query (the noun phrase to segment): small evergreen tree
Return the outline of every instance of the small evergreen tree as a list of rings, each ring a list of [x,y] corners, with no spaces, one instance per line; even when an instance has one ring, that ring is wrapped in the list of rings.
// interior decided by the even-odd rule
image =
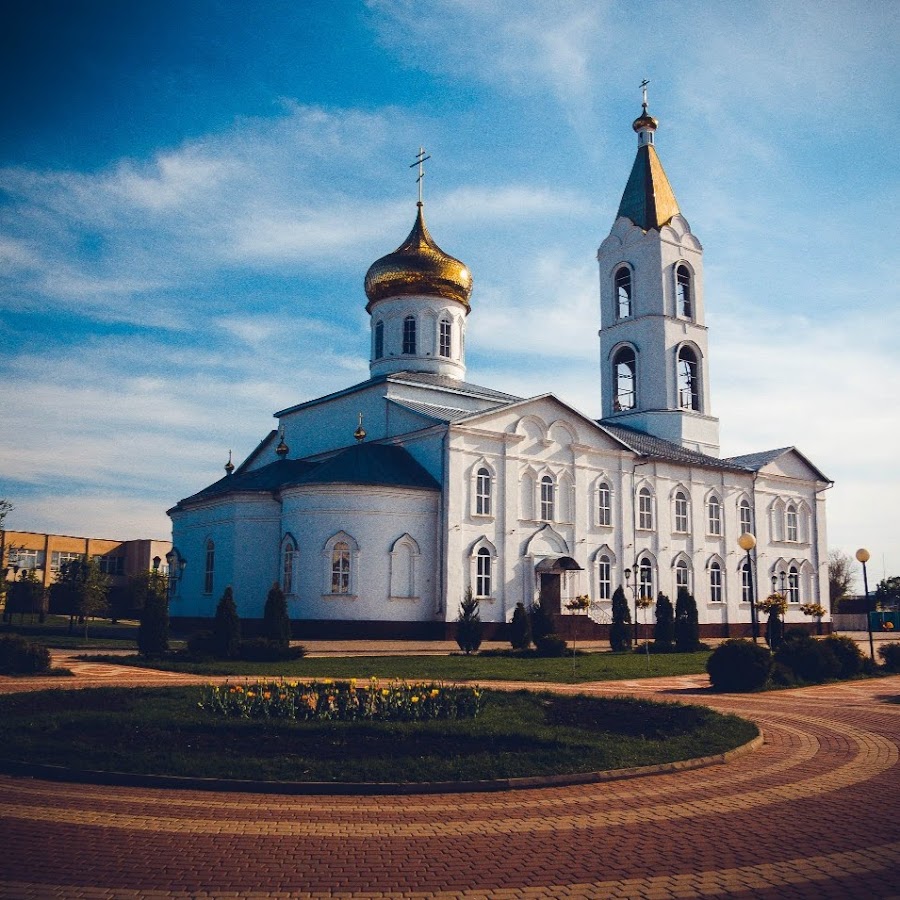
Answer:
[[[467,654],[477,650],[481,645],[483,625],[480,619],[479,601],[474,597],[471,587],[466,590],[464,598],[461,604],[457,620],[457,630],[456,639],[460,648]]]
[[[510,627],[510,642],[512,647],[517,650],[525,650],[530,647],[532,640],[531,624],[523,603],[519,602],[515,608]]]
[[[624,590],[620,584],[615,590],[612,597],[612,622],[609,637],[611,647],[613,651],[621,651],[631,648],[631,618]]]
[[[233,597],[232,587],[227,586],[217,606],[213,629],[215,654],[218,658],[229,659],[237,659],[240,654],[241,632],[241,624]]]
[[[142,599],[142,605],[137,640],[139,653],[147,657],[160,656],[169,650],[169,617],[166,578],[155,572],[148,572],[140,576],[140,586],[135,586]]]
[[[784,624],[781,618],[780,612],[777,608],[773,607],[769,610],[765,633],[765,640],[770,649],[774,652],[778,649],[782,642],[784,634]]]
[[[548,635],[555,633],[555,628],[552,617],[542,606],[538,600],[531,605],[529,614],[531,634],[533,642],[537,645]]]
[[[263,628],[263,636],[279,649],[283,654],[288,652],[291,635],[291,625],[285,595],[276,581],[269,591],[265,604]]]
[[[692,594],[685,587],[680,587],[678,591],[675,608],[674,636],[677,652],[691,652],[699,649],[699,622],[696,602]]]
[[[655,644],[661,647],[668,647],[673,644],[675,635],[674,628],[675,615],[672,603],[666,594],[659,592],[655,612],[656,619],[653,636]]]

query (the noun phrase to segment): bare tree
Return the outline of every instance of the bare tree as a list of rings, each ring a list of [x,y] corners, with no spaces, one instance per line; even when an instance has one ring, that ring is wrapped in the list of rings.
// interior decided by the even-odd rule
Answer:
[[[829,595],[832,612],[836,607],[839,601],[848,595],[853,579],[853,561],[849,555],[835,549],[829,552],[828,561]]]

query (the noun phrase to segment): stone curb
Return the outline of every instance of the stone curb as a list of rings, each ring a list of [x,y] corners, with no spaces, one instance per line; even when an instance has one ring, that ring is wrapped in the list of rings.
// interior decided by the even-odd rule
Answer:
[[[68,767],[27,763],[0,759],[0,772],[10,775],[54,781],[130,787],[294,795],[396,795],[493,792],[590,784],[698,769],[726,763],[754,751],[765,742],[761,733],[747,743],[721,754],[647,766],[595,772],[471,781],[392,783],[286,782],[202,778],[72,769]]]

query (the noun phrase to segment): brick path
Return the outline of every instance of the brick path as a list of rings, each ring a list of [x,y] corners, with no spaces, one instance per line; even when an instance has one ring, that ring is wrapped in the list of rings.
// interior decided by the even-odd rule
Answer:
[[[0,898],[238,898],[640,898],[646,900],[692,896],[850,898],[900,897],[900,705],[885,701],[900,694],[900,677],[747,696],[709,696],[702,676],[559,687],[564,690],[651,695],[698,701],[754,719],[764,731],[764,746],[730,763],[710,768],[586,786],[486,794],[389,797],[289,797],[68,785],[0,776]],[[77,663],[79,684],[182,683],[194,678]],[[72,687],[73,679],[50,679],[55,687]]]

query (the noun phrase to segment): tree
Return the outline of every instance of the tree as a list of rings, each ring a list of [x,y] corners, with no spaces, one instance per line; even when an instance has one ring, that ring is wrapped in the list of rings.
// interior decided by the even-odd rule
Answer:
[[[853,560],[846,554],[836,549],[829,552],[828,561],[829,594],[831,609],[835,610],[840,600],[848,595],[853,581]]]
[[[290,644],[291,632],[291,625],[285,595],[276,581],[268,593],[264,609],[263,636],[273,644],[277,646],[280,652],[287,653]]]
[[[38,615],[43,623],[46,610],[46,593],[42,584],[37,578],[33,570],[25,570],[17,581],[9,582],[6,601],[6,611],[10,618],[15,612],[22,616],[27,614]]]
[[[232,589],[229,585],[225,590],[217,606],[214,623],[214,647],[216,656],[225,659],[237,659],[240,654],[241,632],[241,622],[238,616]]]
[[[675,609],[674,635],[677,652],[691,652],[699,649],[699,623],[697,605],[694,597],[686,588],[680,587],[677,595]]]
[[[77,611],[84,624],[84,637],[88,638],[88,629],[90,618],[104,615],[108,610],[108,598],[110,579],[100,568],[99,563],[91,558],[84,566],[80,592],[78,599]]]
[[[156,572],[146,572],[134,579],[135,585],[135,593],[142,598],[140,621],[137,640],[139,652],[144,656],[149,657],[162,656],[169,648],[169,616],[166,577]]]
[[[520,602],[516,605],[510,626],[510,642],[512,647],[517,650],[526,650],[530,647],[532,640],[532,635],[531,624],[523,603]]]
[[[674,626],[675,615],[673,605],[667,595],[661,592],[658,595],[655,613],[656,619],[653,636],[655,645],[668,647],[673,644],[675,635]]]
[[[9,501],[5,499],[0,499],[0,530],[3,529],[6,516],[14,509],[14,505]]]
[[[620,584],[615,590],[612,597],[612,621],[609,638],[612,651],[621,651],[630,648],[631,644],[630,612],[624,590]]]
[[[74,560],[61,567],[56,581],[50,588],[52,611],[70,616],[69,630],[72,631],[76,616],[85,629],[85,637],[87,637],[90,617],[102,615],[108,610],[107,600],[110,580],[101,570],[97,561]]]
[[[480,619],[479,601],[474,597],[471,587],[466,590],[464,598],[461,604],[457,620],[457,629],[456,640],[459,646],[467,655],[479,648],[482,640],[483,625]]]
[[[7,589],[6,572],[6,560],[0,557],[0,601],[5,597]],[[10,501],[4,499],[0,499],[0,531],[3,531],[4,522],[7,515],[14,507]],[[9,611],[5,607],[4,612],[4,619],[8,620],[9,616]],[[7,552],[12,549],[8,548]]]
[[[537,645],[545,638],[549,635],[555,633],[555,627],[552,617],[543,607],[539,601],[535,601],[530,607],[529,614],[531,635],[533,642]]]
[[[900,576],[894,576],[880,581],[875,592],[875,600],[879,609],[896,609],[900,603]]]

